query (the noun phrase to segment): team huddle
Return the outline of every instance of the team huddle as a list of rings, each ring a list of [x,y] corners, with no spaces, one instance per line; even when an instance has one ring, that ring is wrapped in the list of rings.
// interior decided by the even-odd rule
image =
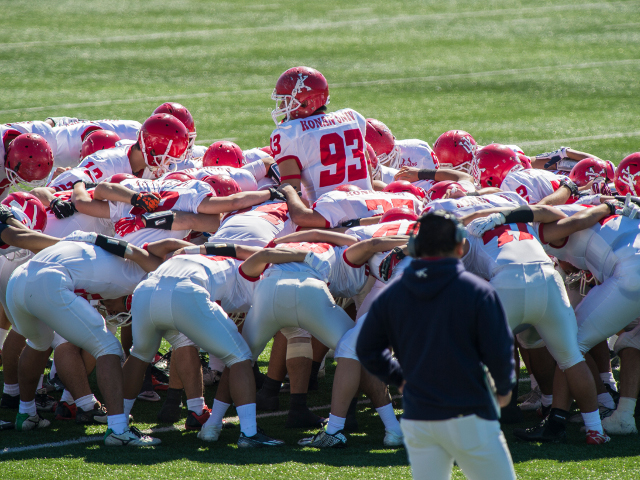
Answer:
[[[382,122],[347,108],[328,113],[329,85],[320,71],[298,66],[281,74],[273,93],[275,126],[268,145],[243,150],[233,142],[219,141],[208,147],[197,146],[195,122],[188,110],[178,103],[162,103],[143,123],[130,120],[84,120],[66,117],[1,125],[0,212],[0,347],[5,382],[0,407],[17,410],[15,423],[0,426],[25,431],[50,427],[51,420],[106,424],[105,446],[151,446],[161,442],[134,427],[135,401],[160,401],[156,389],[167,390],[166,400],[158,412],[159,422],[174,423],[182,418],[181,396],[187,396],[186,430],[196,430],[201,441],[213,442],[234,426],[222,420],[233,403],[240,421],[239,448],[274,447],[285,444],[257,427],[256,410],[277,410],[286,374],[292,400],[285,427],[320,430],[297,443],[317,448],[344,447],[356,427],[355,412],[358,393],[367,394],[385,427],[384,446],[403,446],[403,437],[387,385],[360,365],[356,344],[371,304],[410,263],[409,238],[416,233],[418,217],[437,211],[452,213],[468,228],[462,260],[467,270],[490,282],[497,292],[532,381],[532,390],[517,406],[517,383],[512,404],[502,409],[503,422],[520,422],[522,410],[537,408],[541,424],[513,432],[523,441],[564,441],[567,421],[583,422],[587,444],[604,444],[614,435],[637,433],[634,414],[640,383],[640,243],[640,153],[631,154],[615,166],[592,155],[566,147],[529,157],[518,146],[493,143],[482,147],[464,130],[448,130],[431,147],[425,140],[398,140]],[[337,363],[329,419],[316,416],[307,406],[307,392],[318,388],[318,376],[330,349]],[[48,396],[42,374],[53,351],[52,375],[63,394],[58,403]],[[620,389],[613,378],[608,340],[617,335],[613,349],[621,361]],[[255,361],[273,338],[268,374],[260,374]],[[95,370],[104,406],[93,396],[87,375]],[[204,402],[203,385],[219,384],[211,408]],[[172,346],[169,360],[157,354],[163,338]],[[574,399],[581,414],[569,415]],[[208,352],[209,364],[203,366],[200,352]]]

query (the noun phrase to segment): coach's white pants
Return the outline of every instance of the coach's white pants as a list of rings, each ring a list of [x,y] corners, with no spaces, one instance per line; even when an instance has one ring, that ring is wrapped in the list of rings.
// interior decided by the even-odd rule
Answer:
[[[582,352],[588,351],[597,344],[620,331],[640,315],[640,255],[634,255],[619,261],[615,267],[612,276],[599,285],[593,287],[576,308],[575,312],[578,324],[578,343]]]
[[[577,337],[578,329],[574,312],[571,306],[561,277],[551,264],[520,264],[504,266],[489,282],[495,288],[505,311],[510,328],[515,331],[518,327],[526,324],[534,326],[561,369],[565,370],[582,361],[583,357],[578,346]]]
[[[325,283],[307,273],[277,271],[260,281],[254,292],[253,303],[245,321],[242,335],[247,342],[255,360],[264,349],[267,343],[278,330],[290,328],[303,328],[329,348],[335,349],[340,338],[354,325],[353,321],[343,309],[336,305]]]
[[[404,436],[404,441],[411,466],[414,479],[446,480],[450,478],[454,460],[469,480],[508,480],[516,478],[510,453],[498,421],[489,421],[473,415],[439,421],[425,421],[401,419],[401,426]]]
[[[132,304],[132,326],[133,346],[131,354],[144,362],[150,362],[159,348],[163,335],[172,346],[174,350],[181,347],[196,344],[224,362],[227,367],[239,362],[252,359],[251,352],[236,326],[219,305],[211,300],[209,291],[187,278],[164,277],[147,279],[140,284],[134,292]]]
[[[45,351],[50,347],[54,338],[54,329],[65,339],[88,352],[95,358],[108,354],[123,355],[121,344],[112,333],[107,330],[103,317],[83,298],[74,294],[74,285],[68,270],[61,266],[32,261],[16,269],[9,282],[7,289],[7,306],[14,321],[14,326],[19,334],[25,337],[29,346],[39,351]]]

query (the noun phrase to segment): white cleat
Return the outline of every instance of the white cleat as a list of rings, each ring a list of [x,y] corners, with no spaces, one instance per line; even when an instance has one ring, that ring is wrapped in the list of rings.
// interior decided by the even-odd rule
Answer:
[[[615,411],[612,415],[602,420],[602,426],[608,434],[622,435],[637,434],[638,431],[633,414],[625,414]]]
[[[385,436],[383,442],[384,446],[389,447],[400,447],[404,446],[404,439],[403,435],[399,435],[391,431],[385,430]]]
[[[198,433],[197,437],[201,440],[208,442],[213,442],[218,440],[223,426],[222,424],[218,425],[206,425],[206,423]]]
[[[16,417],[15,425],[15,429],[19,431],[27,431],[35,429],[45,428],[50,425],[50,421],[43,418],[36,412],[36,415],[30,416],[27,413],[23,414],[18,413]]]
[[[141,447],[154,446],[160,444],[161,440],[144,434],[135,427],[130,427],[121,434],[117,435],[110,428],[105,432],[104,441],[105,445],[110,446],[120,446]]]

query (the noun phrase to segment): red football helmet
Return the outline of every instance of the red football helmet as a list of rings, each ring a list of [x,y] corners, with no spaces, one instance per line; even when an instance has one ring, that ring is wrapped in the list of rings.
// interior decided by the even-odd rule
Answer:
[[[400,157],[400,149],[395,143],[395,138],[388,127],[377,119],[367,118],[365,141],[371,145],[380,163],[387,166]]]
[[[569,175],[570,179],[579,186],[584,186],[596,178],[601,177],[611,181],[613,180],[615,174],[612,165],[602,160],[594,158],[586,158],[579,161],[572,169]]]
[[[197,179],[193,176],[189,174],[179,171],[177,172],[173,172],[165,176],[164,176],[163,180],[176,180],[181,182],[185,182],[191,180],[195,180]]]
[[[440,168],[447,168],[461,171],[469,173],[471,169],[474,154],[477,149],[477,144],[473,137],[467,132],[459,130],[451,130],[440,135],[436,141],[433,147],[434,152],[439,160]]]
[[[182,122],[189,132],[189,150],[193,146],[197,135],[194,121],[192,116],[188,109],[179,103],[173,102],[166,102],[155,109],[153,113],[156,114],[166,113],[174,116]]]
[[[7,206],[11,209],[17,220],[21,222],[31,230],[43,232],[47,224],[47,216],[45,208],[41,202],[34,195],[23,192],[13,192],[8,195],[1,203]]]
[[[121,140],[121,139],[115,132],[102,129],[90,131],[88,135],[84,139],[82,143],[81,154],[82,159],[100,150],[114,148],[117,142]]]
[[[311,115],[321,107],[329,103],[329,91],[328,84],[324,76],[318,71],[312,68],[302,66],[292,68],[284,72],[278,79],[271,98],[276,101],[276,108],[271,112],[274,122],[279,125],[278,117],[285,115],[285,121],[290,119],[305,118]]]
[[[441,181],[433,185],[426,193],[426,198],[428,202],[433,201],[439,199],[444,198],[447,193],[450,195],[446,198],[459,198],[467,193],[467,190],[461,185],[457,182],[453,181]]]
[[[32,133],[25,133],[19,135],[9,143],[4,164],[7,177],[11,184],[16,188],[29,187],[33,188],[43,186],[53,167],[53,153],[50,146],[42,136]]]
[[[392,208],[386,211],[382,216],[379,223],[390,222],[400,220],[405,220],[416,221],[418,217],[416,213],[410,208],[406,206],[401,206]]]
[[[117,173],[119,174],[115,174],[110,177],[106,179],[106,182],[111,183],[118,183],[118,184],[127,179],[136,179],[137,177],[131,174],[125,173]]]
[[[517,154],[510,148],[504,145],[498,144],[490,144],[478,150],[475,154],[471,172],[475,179],[483,188],[490,187],[499,187],[506,176],[512,172],[522,170],[523,166]]]
[[[355,191],[359,191],[363,190],[359,187],[354,185],[347,184],[343,184],[338,186],[333,189],[335,191],[350,192]]]
[[[226,197],[238,193],[242,191],[236,181],[231,177],[227,175],[215,174],[217,175],[210,175],[203,178],[201,180],[209,185],[215,193],[217,197]]]
[[[412,194],[421,200],[425,200],[426,195],[423,189],[416,186],[409,182],[405,180],[397,180],[390,183],[385,187],[383,191],[386,192],[396,193],[407,192]]]
[[[227,166],[237,168],[241,168],[246,162],[242,149],[235,143],[228,141],[217,141],[208,147],[202,159],[203,167],[208,167]]]
[[[188,131],[184,124],[178,119],[172,115],[168,114],[154,114],[144,122],[138,133],[138,141],[146,164],[153,169],[158,168],[167,169],[183,160],[190,142]]]
[[[264,146],[266,147],[261,147],[260,150],[272,157],[273,157],[273,152],[270,146]]]
[[[371,166],[372,177],[379,180],[381,178],[380,165],[379,161],[374,149],[370,144],[365,142],[366,148],[366,153],[367,163]]]
[[[616,189],[619,195],[626,195],[628,192],[635,196],[640,196],[640,152],[636,152],[624,158],[617,167],[615,172],[614,181]]]

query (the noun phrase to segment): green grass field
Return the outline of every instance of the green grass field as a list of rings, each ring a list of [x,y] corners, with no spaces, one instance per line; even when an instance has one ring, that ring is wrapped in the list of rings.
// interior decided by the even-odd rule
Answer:
[[[386,123],[398,138],[420,138],[432,144],[440,133],[455,128],[469,131],[481,145],[494,141],[520,145],[529,155],[566,145],[617,162],[640,147],[640,1],[517,0],[420,2],[398,1],[248,2],[166,1],[37,2],[1,0],[0,5],[0,123],[67,115],[90,119],[113,118],[144,120],[161,102],[173,100],[185,104],[194,115],[200,145],[227,138],[245,148],[267,145],[272,128],[270,95],[278,75],[291,66],[306,65],[322,70],[330,85],[333,110],[348,106]],[[0,455],[0,478],[281,478],[411,478],[404,450],[382,450],[383,427],[367,405],[362,405],[358,417],[364,433],[352,435],[345,451],[323,451],[299,448],[295,443],[305,432],[285,430],[283,416],[258,420],[268,432],[287,441],[287,446],[276,451],[237,451],[238,429],[225,431],[217,444],[203,445],[194,434],[177,431],[158,433],[164,444],[148,451],[107,449],[94,442]],[[637,437],[614,437],[610,445],[587,447],[577,427],[570,428],[568,444],[557,446],[521,444],[515,441],[510,428],[504,428],[520,479],[640,479],[640,442]],[[0,432],[0,449],[77,439],[104,431],[104,427],[82,427],[55,422],[48,431],[28,433]],[[133,413],[142,428],[154,427],[156,405],[137,403]],[[328,405],[333,366],[329,366],[323,393],[309,395],[312,405]],[[3,410],[0,419],[13,420],[15,413]],[[525,418],[527,426],[537,421],[532,413]],[[282,409],[287,409],[288,395],[282,396]],[[210,404],[214,390],[207,390],[207,400]],[[456,468],[453,478],[464,478]]]

